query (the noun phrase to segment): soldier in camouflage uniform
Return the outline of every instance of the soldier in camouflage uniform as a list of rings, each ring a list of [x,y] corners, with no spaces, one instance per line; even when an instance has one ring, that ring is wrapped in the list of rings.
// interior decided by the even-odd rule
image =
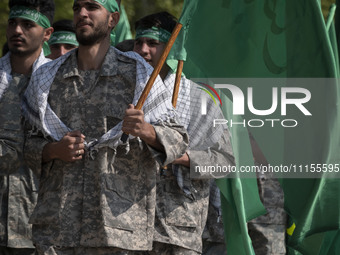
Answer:
[[[22,152],[24,140],[24,134],[21,122],[21,112],[20,108],[22,97],[26,88],[31,75],[37,68],[48,61],[44,56],[42,49],[43,43],[48,40],[53,30],[50,25],[54,14],[54,5],[53,1],[38,2],[38,1],[11,0],[9,3],[10,11],[6,34],[8,43],[9,51],[5,56],[0,59],[0,155],[0,235],[0,254],[34,254],[34,247],[31,240],[32,231],[31,227],[28,223],[28,219],[32,212],[37,200],[37,181],[32,172],[23,162]]]
[[[181,80],[180,89],[176,108],[181,122],[187,130],[190,138],[189,148],[183,156],[177,159],[165,168],[161,170],[162,174],[157,178],[157,200],[155,230],[154,240],[158,245],[163,244],[164,248],[174,246],[184,254],[202,254],[202,236],[207,218],[210,192],[213,201],[210,205],[210,210],[215,211],[211,214],[210,225],[218,228],[219,239],[214,241],[222,247],[220,255],[225,253],[223,226],[221,222],[219,191],[212,177],[193,173],[194,166],[215,165],[234,165],[234,160],[229,139],[229,133],[226,127],[213,127],[213,119],[223,119],[223,115],[219,107],[214,104],[212,99],[208,100],[207,115],[201,115],[201,104],[202,92],[197,85],[183,76]],[[136,22],[136,37],[134,51],[138,52],[148,63],[155,67],[176,24],[175,18],[167,12],[161,12],[144,17]],[[173,63],[167,62],[161,70],[160,75],[168,89],[172,93],[175,81],[175,75],[170,68]],[[219,174],[220,178],[227,173]]]
[[[156,180],[159,175],[159,164],[167,164],[184,154],[187,147],[188,138],[184,128],[175,122],[176,115],[171,105],[171,98],[162,81],[158,78],[150,92],[142,110],[135,110],[134,106],[152,71],[137,53],[123,53],[110,46],[110,32],[119,20],[119,6],[115,0],[78,0],[74,2],[74,21],[79,48],[68,53],[40,68],[33,77],[26,93],[23,107],[24,115],[38,132],[28,132],[25,158],[40,179],[38,202],[30,220],[33,225],[33,239],[39,254],[143,254],[154,249],[150,254],[158,254],[161,249],[156,244],[153,248],[154,225],[156,202]],[[121,130],[139,138],[130,138],[128,144],[121,144]]]

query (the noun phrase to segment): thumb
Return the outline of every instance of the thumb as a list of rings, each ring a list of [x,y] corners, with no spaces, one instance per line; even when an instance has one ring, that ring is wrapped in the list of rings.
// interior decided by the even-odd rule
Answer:
[[[128,107],[128,109],[134,109],[136,107],[132,104],[129,104]]]

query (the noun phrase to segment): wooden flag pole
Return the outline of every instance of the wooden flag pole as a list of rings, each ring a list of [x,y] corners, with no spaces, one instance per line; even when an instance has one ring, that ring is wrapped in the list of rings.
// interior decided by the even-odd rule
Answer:
[[[177,23],[169,40],[166,45],[164,50],[159,60],[150,77],[143,91],[135,108],[139,110],[141,109],[150,91],[157,76],[160,72],[167,57],[179,33],[182,27],[182,24],[178,23]]]
[[[176,76],[173,93],[172,102],[173,107],[176,108],[179,91],[180,84],[183,67],[183,60],[179,60],[178,63],[177,67]],[[161,171],[167,170],[167,166],[163,166],[161,169]]]
[[[169,40],[166,45],[164,50],[159,60],[150,77],[140,97],[136,106],[135,105],[135,109],[141,110],[142,107],[153,85],[155,80],[160,72],[167,57],[179,33],[182,27],[182,23],[177,23],[173,31]],[[128,134],[124,133],[123,134],[121,138],[121,139],[124,143],[126,142],[128,138]]]
[[[172,105],[173,103],[174,108],[176,108],[177,102],[179,91],[180,84],[181,78],[183,67],[183,60],[179,60],[178,63],[177,67],[175,83],[174,88],[172,100]]]

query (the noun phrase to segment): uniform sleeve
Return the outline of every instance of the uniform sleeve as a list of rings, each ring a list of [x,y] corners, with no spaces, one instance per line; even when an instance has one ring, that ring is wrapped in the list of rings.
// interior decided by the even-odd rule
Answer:
[[[5,93],[2,96],[0,100],[0,170],[0,175],[4,175],[9,174],[14,172],[18,169],[22,162],[22,157],[24,138],[23,129],[21,123],[21,115],[20,100],[18,94],[13,86],[9,86]]]
[[[42,156],[42,152],[45,145],[50,142],[50,141],[43,136],[40,132],[36,133],[29,132],[33,129],[29,123],[25,123],[25,133],[24,154],[24,158],[25,162],[38,178],[40,177],[43,165]],[[44,165],[49,164],[53,164],[51,163],[52,162],[44,164]]]
[[[221,135],[220,140],[213,146],[209,147],[205,150],[198,150],[192,149],[187,151],[189,156],[190,164],[190,178],[221,178],[225,176],[230,173],[231,167],[235,166],[235,161],[232,150],[229,137],[229,131],[225,130]]]
[[[156,133],[157,139],[164,148],[164,152],[161,152],[148,145],[148,147],[154,158],[158,161],[160,165],[165,165],[169,164],[184,154],[187,148],[188,144],[188,135],[184,127],[178,124],[173,120],[169,120],[171,121],[165,123],[154,125],[154,128]]]

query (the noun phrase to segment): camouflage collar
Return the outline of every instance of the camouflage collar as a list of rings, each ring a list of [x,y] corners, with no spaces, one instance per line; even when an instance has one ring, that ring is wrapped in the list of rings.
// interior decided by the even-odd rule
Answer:
[[[101,72],[100,75],[103,76],[115,76],[117,73],[118,65],[117,60],[118,56],[113,47],[109,47],[108,51],[106,55],[103,63],[101,68]]]
[[[100,76],[115,76],[117,73],[117,55],[113,47],[109,47],[109,49],[106,55],[100,71]],[[79,71],[79,69],[77,63],[77,55],[78,49],[75,49],[70,56],[70,60],[67,64],[67,68],[63,68],[62,74],[63,78],[68,78],[74,76],[80,76]]]

